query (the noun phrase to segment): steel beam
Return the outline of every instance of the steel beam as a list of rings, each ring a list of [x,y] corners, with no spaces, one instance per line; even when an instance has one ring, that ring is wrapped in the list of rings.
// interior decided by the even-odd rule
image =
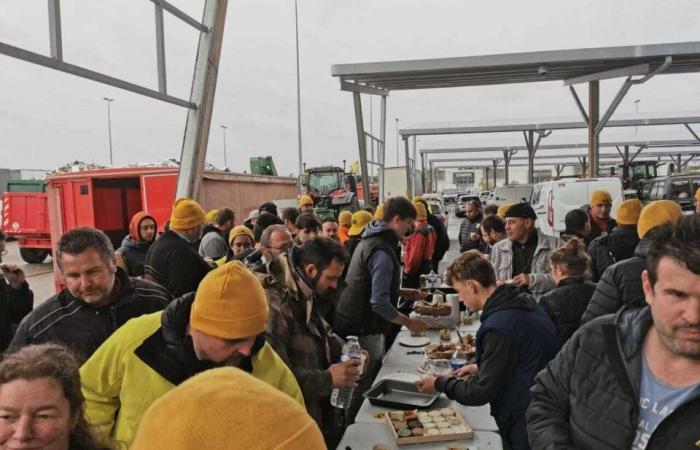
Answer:
[[[48,0],[49,24],[50,46],[51,58],[58,61],[63,61],[62,46],[62,31],[60,9],[60,0]]]
[[[212,27],[209,27],[205,24],[199,22],[168,2],[164,0],[150,0],[153,2],[162,6],[164,10],[170,13],[187,24],[202,32],[206,33],[210,31]]]
[[[202,172],[204,168],[213,106],[215,95],[228,0],[205,0],[203,22],[211,32],[200,32],[190,97],[190,103],[197,104],[199,108],[189,110],[186,121],[176,195],[197,199],[202,178]]]
[[[694,138],[699,142],[700,142],[700,136],[698,136],[695,132],[689,125],[690,124],[685,123],[684,125]]]
[[[379,192],[379,196],[378,200],[380,204],[384,202],[385,182],[384,172],[386,164],[385,165],[386,157],[386,96],[381,96],[380,107],[380,141],[381,139],[380,148],[380,157],[381,169],[378,176]]]
[[[345,91],[363,93],[372,95],[389,96],[389,91],[364,85],[354,83],[350,83],[340,79],[341,90]]]
[[[163,94],[167,94],[166,58],[165,55],[165,40],[164,31],[163,8],[163,4],[157,1],[154,2],[155,14],[156,38],[157,67],[159,92]]]
[[[599,120],[599,81],[591,81],[589,84],[589,109],[588,114],[589,118],[588,125],[588,149],[589,171],[588,175],[591,177],[597,177],[598,165],[597,158],[599,149],[598,144],[598,135],[596,134],[596,130]]]
[[[620,68],[584,75],[563,80],[563,84],[570,87],[575,84],[577,84],[608,79],[633,76],[634,75],[647,75],[650,71],[650,65],[646,63]]]
[[[588,123],[589,119],[584,107],[574,87],[574,86],[569,85],[569,89],[573,97],[579,111],[582,116],[584,123]]]
[[[500,160],[495,159],[492,161],[493,167],[493,172],[494,184],[493,182],[494,188],[497,186],[497,169],[499,161]]]
[[[363,188],[363,199],[366,206],[370,205],[370,199],[368,170],[367,151],[366,139],[364,129],[364,122],[362,108],[361,95],[357,92],[353,92],[353,98],[355,115],[358,144],[360,164],[361,180]]]

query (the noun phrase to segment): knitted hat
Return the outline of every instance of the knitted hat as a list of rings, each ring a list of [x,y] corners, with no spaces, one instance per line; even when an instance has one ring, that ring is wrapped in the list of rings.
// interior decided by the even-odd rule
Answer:
[[[421,200],[423,200],[423,197],[420,195],[415,195],[412,199],[412,203],[415,203]]]
[[[610,193],[604,190],[597,190],[592,193],[591,198],[589,204],[590,206],[594,206],[602,204],[607,204],[612,205],[612,199]]]
[[[422,202],[418,201],[413,202],[413,204],[415,208],[417,213],[417,215],[416,219],[420,221],[425,220],[427,220],[427,210],[425,206]]]
[[[268,313],[268,308],[265,294],[259,280],[239,261],[232,261],[208,273],[200,283],[197,289],[190,316],[190,325],[195,329],[206,334],[224,339],[238,339],[256,336],[265,330]]]
[[[169,226],[171,229],[184,230],[190,229],[202,224],[205,222],[205,213],[201,206],[196,201],[186,198],[178,198],[173,205]]]
[[[313,199],[310,196],[306,195],[302,195],[299,200],[299,207],[313,207],[314,205]]]
[[[228,241],[231,246],[235,238],[241,235],[245,235],[249,237],[254,244],[255,241],[254,234],[249,228],[243,225],[236,226],[230,231]]]
[[[378,205],[373,216],[375,220],[383,220],[383,209],[384,205],[383,203]]]
[[[342,226],[349,227],[351,224],[353,214],[349,211],[345,210],[340,213],[338,217],[339,225]]]
[[[155,401],[145,413],[132,446],[132,450],[189,450],[196,449],[219,450],[237,449],[314,450],[326,449],[323,437],[317,425],[302,407],[286,394],[276,389],[267,383],[237,368],[224,367],[205,371],[187,380]]]
[[[364,210],[360,210],[352,214],[351,222],[351,226],[348,232],[348,236],[353,236],[360,235],[368,224],[372,221],[373,217],[370,213]]]
[[[642,205],[639,199],[630,199],[622,202],[618,207],[616,219],[617,223],[621,225],[636,225],[639,219],[640,213],[642,209]]]
[[[533,208],[529,205],[525,203],[518,203],[509,207],[506,212],[504,218],[516,218],[531,219],[536,220],[537,218],[536,214]]]
[[[205,213],[205,222],[208,223],[214,223],[216,219],[216,216],[218,212],[218,209],[211,209]]]
[[[513,204],[506,203],[498,207],[497,214],[499,216],[502,218],[505,218],[505,215],[508,210]]]
[[[649,231],[658,226],[670,222],[676,223],[683,215],[681,207],[678,203],[668,200],[660,200],[651,202],[642,208],[637,225],[637,229],[640,239],[643,239]]]

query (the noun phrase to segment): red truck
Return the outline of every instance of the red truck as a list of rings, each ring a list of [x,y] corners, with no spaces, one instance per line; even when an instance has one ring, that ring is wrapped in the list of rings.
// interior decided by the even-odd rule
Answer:
[[[82,226],[92,226],[105,232],[110,238],[115,248],[120,247],[122,238],[127,235],[130,218],[137,212],[143,210],[154,216],[161,232],[170,214],[175,195],[178,172],[178,168],[148,167],[134,168],[113,168],[52,175],[46,178],[46,193],[6,193],[4,197],[3,216],[3,228],[7,234],[18,239],[22,258],[31,263],[41,262],[50,254],[61,234],[74,228]],[[292,199],[296,197],[296,183],[294,178],[242,174],[214,171],[204,171],[199,201],[205,209],[228,206],[236,212],[237,221],[241,223],[249,211],[257,208],[262,202],[282,199]],[[56,273],[57,287],[61,281]]]

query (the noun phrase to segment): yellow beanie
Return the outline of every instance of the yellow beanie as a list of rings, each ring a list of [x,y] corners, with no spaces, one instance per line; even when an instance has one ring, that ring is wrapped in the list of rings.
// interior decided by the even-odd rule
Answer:
[[[340,227],[341,226],[349,227],[351,225],[352,219],[353,214],[349,211],[345,210],[340,213],[338,219]]]
[[[218,209],[211,209],[205,213],[205,222],[208,223],[214,223],[218,212]]]
[[[249,237],[254,244],[255,242],[254,235],[252,231],[247,227],[243,225],[238,225],[233,228],[230,232],[228,241],[231,246],[235,238],[241,235],[245,235]]]
[[[415,203],[419,201],[424,200],[422,196],[420,195],[415,195],[412,199],[412,203]]]
[[[383,209],[384,205],[383,203],[378,205],[373,216],[375,220],[383,220]]]
[[[608,191],[602,190],[597,190],[592,193],[591,198],[589,204],[590,206],[594,206],[602,204],[612,204],[612,200],[611,196]]]
[[[642,205],[639,199],[630,199],[622,202],[619,206],[617,211],[616,222],[621,225],[636,225],[639,219],[640,214],[642,209]]]
[[[196,201],[186,198],[178,198],[173,205],[169,225],[171,229],[182,230],[190,229],[202,224],[205,222],[205,212]]]
[[[500,205],[497,211],[497,215],[501,217],[501,218],[505,218],[505,215],[508,210],[514,204],[507,204]]]
[[[427,211],[425,205],[421,202],[413,202],[413,206],[415,207],[417,214],[417,220],[421,221],[423,220],[427,220]]]
[[[238,339],[256,336],[265,330],[268,313],[268,307],[265,294],[259,280],[239,261],[232,261],[208,273],[200,283],[197,289],[190,316],[190,325],[195,329],[206,334],[224,339]]]
[[[190,450],[194,449],[223,450],[233,449],[318,450],[326,449],[322,435],[317,425],[302,407],[286,394],[238,368],[224,367],[205,371],[187,380],[155,401],[144,414],[131,450]]]
[[[372,221],[373,217],[369,212],[364,210],[360,210],[352,214],[351,226],[348,232],[348,236],[355,236],[361,234],[367,225]]]
[[[299,200],[299,207],[313,207],[314,205],[313,199],[310,196],[306,195],[302,195]]]
[[[700,189],[699,187],[696,191],[695,196],[696,201],[699,202],[700,202]]]
[[[644,207],[641,211],[637,227],[639,238],[643,239],[648,232],[655,227],[670,222],[675,223],[682,217],[683,213],[679,204],[669,200],[660,200],[651,202]]]

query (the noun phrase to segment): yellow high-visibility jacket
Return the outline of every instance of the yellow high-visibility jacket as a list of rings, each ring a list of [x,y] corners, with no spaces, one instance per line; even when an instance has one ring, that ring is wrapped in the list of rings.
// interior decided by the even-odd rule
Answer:
[[[192,368],[188,368],[179,359],[170,356],[161,328],[162,311],[130,320],[113,334],[103,344],[82,367],[80,371],[83,391],[86,401],[86,414],[88,422],[114,441],[120,449],[128,449],[134,439],[140,422],[145,412],[152,403],[184,380],[194,375]],[[304,400],[297,381],[290,370],[267,342],[259,338],[248,363],[250,373],[257,378],[288,394],[304,407]]]

